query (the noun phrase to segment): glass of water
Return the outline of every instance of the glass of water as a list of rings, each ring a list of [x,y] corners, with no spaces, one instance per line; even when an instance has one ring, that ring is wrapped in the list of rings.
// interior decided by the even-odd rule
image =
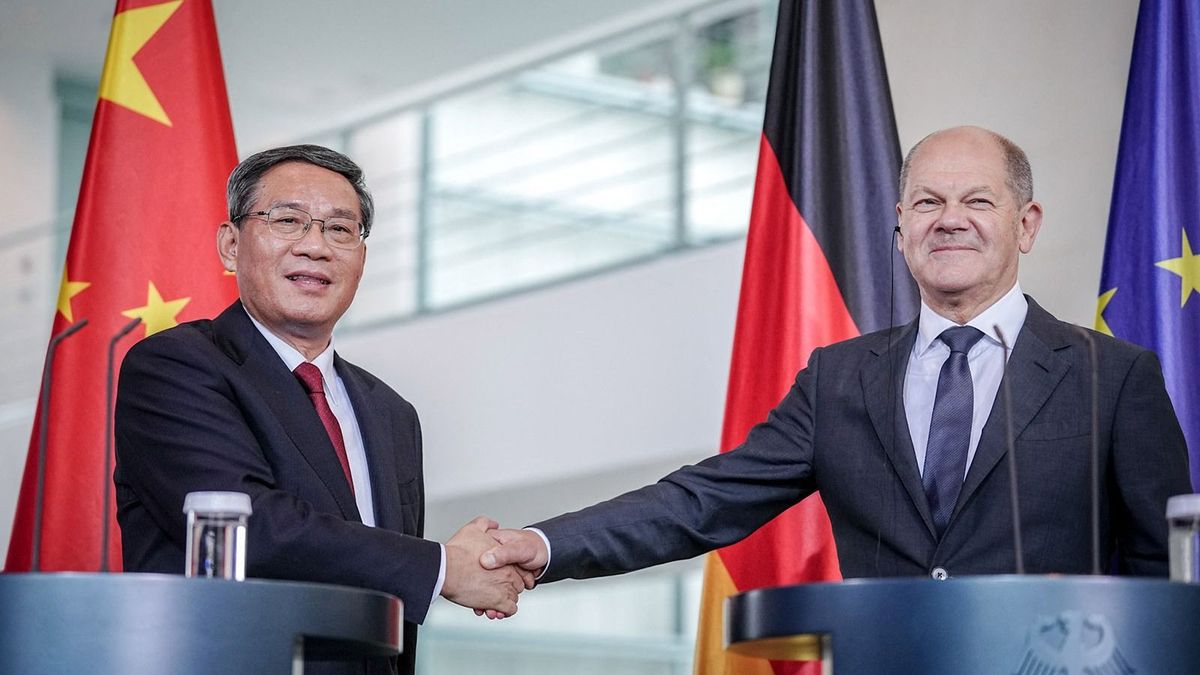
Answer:
[[[187,538],[185,556],[185,576],[190,577],[205,577],[241,581],[245,579],[246,525],[252,510],[249,495],[237,492],[192,492],[186,496],[183,509],[187,516]]]
[[[1192,583],[1200,582],[1200,494],[1175,495],[1167,500],[1167,516],[1169,531],[1168,547],[1170,580]]]

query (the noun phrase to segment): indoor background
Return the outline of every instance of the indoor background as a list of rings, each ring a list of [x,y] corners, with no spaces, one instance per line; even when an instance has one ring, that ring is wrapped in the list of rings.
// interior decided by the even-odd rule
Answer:
[[[720,427],[774,22],[775,2],[519,0],[349,2],[213,0],[239,156],[285,142],[314,141],[345,151],[364,165],[379,207],[363,284],[336,337],[339,353],[377,374],[417,406],[423,424],[429,538],[443,539],[480,512],[513,527],[608,497],[715,452]],[[964,2],[956,0],[879,0],[876,5],[902,148],[933,130],[957,124],[981,124],[1006,134],[1028,151],[1046,220],[1034,251],[1022,261],[1022,288],[1062,319],[1092,325],[1137,4],[1131,0]],[[0,379],[0,550],[6,549],[112,11],[109,0],[3,0],[0,9],[0,249],[3,375]],[[696,560],[619,579],[557,584],[526,595],[514,619],[489,623],[443,601],[422,631],[423,672],[464,672],[486,662],[491,672],[689,673],[701,565]],[[134,245],[137,229],[156,226],[150,213],[145,222],[127,224]],[[881,239],[890,238],[891,222],[877,224]]]

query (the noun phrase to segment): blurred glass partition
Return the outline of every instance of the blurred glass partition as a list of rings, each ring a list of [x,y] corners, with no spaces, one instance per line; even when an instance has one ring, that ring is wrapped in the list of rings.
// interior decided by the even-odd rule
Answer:
[[[720,7],[695,13],[691,18],[691,78],[688,83],[687,116],[686,210],[689,233],[693,245],[744,234],[748,225],[775,29],[776,9],[759,6],[734,13]]]
[[[743,236],[748,222],[775,18],[775,2],[748,1],[715,3],[599,41],[493,79],[412,105],[337,131],[338,144],[363,165],[377,197],[377,221],[368,242],[370,261],[358,299],[342,324],[350,329],[484,300],[641,261],[674,251]]]
[[[434,604],[421,630],[416,663],[418,675],[486,672],[492,675],[612,675],[687,675],[693,672],[694,642],[702,581],[702,565],[698,559],[659,569],[581,582],[565,581],[537,588],[521,595],[517,616],[495,622],[477,617],[470,610],[442,601]]]
[[[375,200],[375,220],[367,243],[368,263],[348,320],[360,324],[384,320],[399,315],[411,315],[418,311],[419,250],[418,238],[422,159],[419,150],[425,112],[409,110],[386,116],[348,132],[342,149],[362,167]]]
[[[640,56],[647,66],[670,54],[669,44],[659,40],[585,52],[520,73],[508,81],[441,101],[431,109],[432,127],[429,302],[434,309],[601,268],[668,249],[673,245],[672,142],[671,112],[676,92],[661,74],[640,67],[632,77],[625,60]]]

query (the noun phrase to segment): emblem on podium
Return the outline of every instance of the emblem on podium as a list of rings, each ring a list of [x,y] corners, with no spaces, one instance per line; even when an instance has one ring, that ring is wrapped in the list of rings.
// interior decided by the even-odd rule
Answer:
[[[1130,675],[1136,672],[1119,650],[1112,628],[1107,618],[1100,614],[1085,615],[1078,611],[1066,611],[1054,617],[1039,617],[1029,629],[1023,659],[1012,675],[1038,675],[1051,672],[1057,675],[1090,675],[1097,673],[1116,675]]]

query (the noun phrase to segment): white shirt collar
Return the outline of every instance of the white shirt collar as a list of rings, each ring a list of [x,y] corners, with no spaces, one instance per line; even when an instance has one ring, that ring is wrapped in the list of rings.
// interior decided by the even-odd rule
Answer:
[[[247,315],[253,324],[284,362],[289,371],[293,371],[302,363],[308,361],[301,353],[258,321],[247,311]],[[329,345],[316,357],[311,361],[322,373],[323,380],[327,383],[334,382],[335,372],[333,363],[334,359],[334,347],[332,336]]]
[[[993,344],[1002,345],[996,331],[998,325],[1011,351],[1028,312],[1028,303],[1023,294],[1018,281],[1003,297],[965,324],[979,329]],[[914,347],[914,354],[922,354],[929,349],[943,331],[958,324],[934,311],[922,301],[920,312],[917,338]]]

